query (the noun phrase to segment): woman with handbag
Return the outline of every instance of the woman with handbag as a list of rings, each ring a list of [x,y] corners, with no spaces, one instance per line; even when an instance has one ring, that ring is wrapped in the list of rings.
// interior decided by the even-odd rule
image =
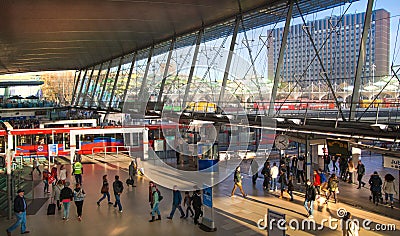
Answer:
[[[113,204],[110,200],[109,186],[107,178],[107,175],[103,175],[103,183],[101,189],[101,194],[103,194],[103,196],[97,201],[97,205],[100,206],[100,202],[106,198],[107,196],[108,204],[111,205]]]
[[[80,183],[76,183],[76,187],[74,190],[74,201],[77,209],[78,219],[80,222],[82,219],[82,214],[83,204],[85,196],[86,195],[84,190],[81,187]]]

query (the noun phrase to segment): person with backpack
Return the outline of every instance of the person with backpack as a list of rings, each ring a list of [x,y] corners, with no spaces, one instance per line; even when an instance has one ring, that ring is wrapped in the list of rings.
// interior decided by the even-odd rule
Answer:
[[[84,199],[86,195],[84,190],[82,189],[80,184],[78,183],[76,183],[76,187],[74,190],[74,200],[77,210],[78,220],[81,221],[82,219],[82,211],[83,207]]]
[[[63,204],[64,209],[63,216],[63,220],[68,220],[69,218],[69,214],[70,204],[73,199],[74,195],[72,189],[69,187],[70,183],[68,182],[66,182],[63,189],[61,190],[60,195],[60,199]]]
[[[234,175],[234,186],[231,193],[231,197],[233,197],[236,189],[238,186],[241,192],[243,197],[245,198],[247,196],[243,190],[242,183],[242,178],[240,170],[240,166],[237,166]]]
[[[378,171],[374,171],[374,172],[373,176],[372,174],[369,180],[370,187],[371,193],[372,191],[372,195],[373,203],[377,205],[378,205],[382,189],[382,180],[379,176],[377,172]]]
[[[110,205],[114,204],[110,201],[109,184],[107,179],[107,175],[103,175],[103,181],[101,189],[101,194],[103,194],[103,196],[97,201],[97,205],[100,206],[101,201],[105,199],[107,196],[108,204]]]
[[[202,202],[200,194],[200,190],[196,190],[193,194],[192,199],[192,205],[195,213],[194,218],[194,224],[197,225],[199,223],[198,220],[200,216],[201,214],[202,216],[202,209],[201,211]]]
[[[185,218],[189,217],[188,216],[189,210],[191,214],[191,217],[195,216],[194,215],[194,213],[191,207],[192,201],[192,199],[189,194],[189,191],[185,191],[184,204],[185,207],[186,205],[186,213]]]
[[[336,175],[334,174],[332,174],[329,179],[328,182],[328,191],[329,193],[326,199],[325,203],[328,204],[330,196],[333,194],[334,198],[334,203],[338,202],[337,201],[337,197],[336,194],[338,191],[338,185],[339,181]]]
[[[159,210],[159,204],[161,200],[162,200],[161,195],[155,184],[151,180],[150,184],[151,190],[151,196],[152,194],[151,201],[152,210],[151,213],[152,217],[150,221],[149,219],[149,222],[153,222],[157,220],[161,220],[161,214]],[[158,217],[159,218],[155,219],[155,213],[157,213]]]
[[[60,194],[62,189],[65,187],[64,186],[61,180],[59,180],[55,186],[53,188],[53,196],[52,196],[54,201],[56,201],[58,210],[62,210],[61,209]]]
[[[271,172],[270,174],[271,170],[270,163],[267,161],[265,161],[264,166],[261,172],[261,173],[264,177],[263,186],[264,190],[269,190],[269,186],[271,178]]]
[[[305,197],[304,206],[307,211],[308,216],[309,218],[313,218],[314,204],[315,199],[316,201],[316,191],[314,186],[312,185],[310,180],[307,180],[306,185]]]
[[[121,195],[123,191],[123,183],[119,180],[119,176],[117,175],[115,175],[115,181],[113,183],[113,188],[115,199],[114,208],[116,208],[118,206],[120,212],[122,213],[122,205],[120,199]]]
[[[356,168],[357,172],[357,179],[359,183],[357,190],[358,189],[360,189],[362,184],[363,188],[365,184],[362,180],[362,179],[365,174],[365,167],[363,163],[359,159],[358,164]]]

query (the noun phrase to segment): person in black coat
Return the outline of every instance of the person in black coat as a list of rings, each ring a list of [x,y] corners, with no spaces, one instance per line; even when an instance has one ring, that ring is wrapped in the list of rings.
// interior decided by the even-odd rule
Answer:
[[[382,185],[382,180],[379,176],[377,172],[376,170],[373,175],[372,174],[369,180],[370,188],[372,195],[373,203],[377,205],[378,205],[380,196],[381,195]]]
[[[115,175],[115,181],[113,183],[113,187],[115,199],[114,208],[116,208],[118,206],[120,212],[122,213],[122,205],[120,201],[120,197],[123,191],[123,185],[121,181],[119,180],[119,176],[117,175]]]
[[[196,190],[193,194],[192,199],[192,205],[195,212],[194,220],[194,224],[198,224],[198,220],[201,214],[202,214],[202,210],[201,209],[202,203],[200,195],[200,190]]]
[[[14,201],[14,210],[17,220],[13,225],[6,230],[8,236],[11,236],[11,232],[15,230],[20,224],[21,226],[21,234],[26,234],[30,232],[26,230],[26,209],[27,205],[24,196],[24,190],[20,189],[17,191],[17,195]]]
[[[305,197],[304,207],[306,208],[308,215],[309,218],[313,218],[314,204],[314,202],[316,198],[316,190],[314,186],[312,185],[310,180],[307,180],[306,188]]]
[[[264,190],[267,190],[268,191],[271,178],[271,173],[270,175],[271,169],[270,164],[267,160],[264,164],[264,166],[261,172],[261,173],[264,177],[263,186]]]

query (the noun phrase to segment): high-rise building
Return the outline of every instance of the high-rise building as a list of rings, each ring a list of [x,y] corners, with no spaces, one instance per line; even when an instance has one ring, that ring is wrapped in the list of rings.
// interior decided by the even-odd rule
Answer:
[[[339,24],[341,16],[334,16],[309,22],[305,25],[301,24],[291,26],[287,43],[281,75],[281,81],[292,82],[300,79],[302,88],[308,86],[310,82],[314,82],[319,80],[323,80],[323,71],[317,57],[310,65],[310,62],[315,55],[315,51],[306,30],[309,29],[326,71],[333,84],[347,83],[349,86],[353,83],[355,76],[365,16],[365,13],[345,14],[342,20]],[[362,84],[367,84],[378,80],[389,73],[390,20],[390,13],[383,9],[373,11],[371,25],[368,36],[366,47],[366,59],[364,63],[362,78]],[[273,78],[276,70],[282,36],[284,28],[280,28],[268,32],[269,37],[268,66],[268,78]]]

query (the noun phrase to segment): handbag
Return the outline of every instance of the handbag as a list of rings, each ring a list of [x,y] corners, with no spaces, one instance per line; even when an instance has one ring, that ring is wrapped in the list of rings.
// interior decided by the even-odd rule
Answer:
[[[48,183],[51,184],[55,181],[55,177],[53,175],[49,175],[48,179]]]
[[[107,186],[103,185],[101,189],[101,193],[105,193],[109,191],[108,190]]]

